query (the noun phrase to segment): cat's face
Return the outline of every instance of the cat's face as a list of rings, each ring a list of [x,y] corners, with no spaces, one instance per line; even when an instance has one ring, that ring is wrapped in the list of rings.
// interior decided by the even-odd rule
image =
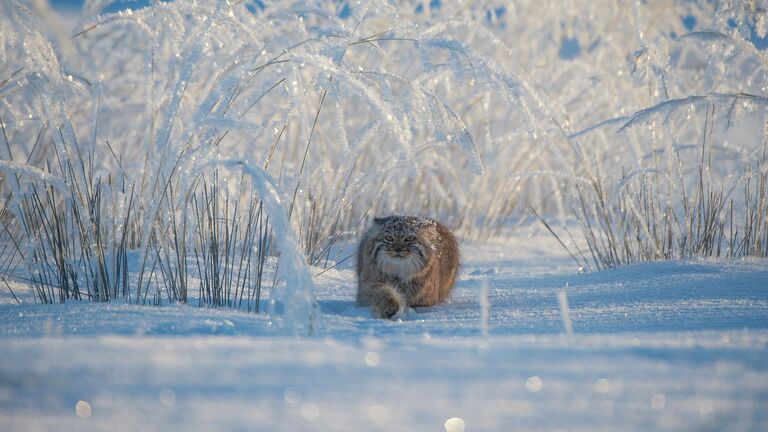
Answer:
[[[433,223],[426,219],[410,217],[392,216],[385,218],[377,218],[374,223],[379,228],[374,247],[374,255],[381,269],[385,272],[399,277],[405,280],[409,279],[417,272],[424,268],[434,251],[433,245],[436,235],[436,229]]]

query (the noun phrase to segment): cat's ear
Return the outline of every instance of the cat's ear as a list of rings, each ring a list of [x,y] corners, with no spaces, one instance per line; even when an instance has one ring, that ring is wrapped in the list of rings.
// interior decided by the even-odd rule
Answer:
[[[376,217],[378,218],[374,218],[374,223],[377,225],[384,225],[386,222],[388,218],[386,217]]]

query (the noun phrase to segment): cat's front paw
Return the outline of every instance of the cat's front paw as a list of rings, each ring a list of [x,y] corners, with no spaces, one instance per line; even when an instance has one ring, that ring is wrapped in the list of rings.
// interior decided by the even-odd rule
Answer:
[[[393,297],[387,297],[379,303],[374,306],[374,312],[378,317],[382,318],[391,319],[403,309],[403,307],[400,303],[399,300]]]

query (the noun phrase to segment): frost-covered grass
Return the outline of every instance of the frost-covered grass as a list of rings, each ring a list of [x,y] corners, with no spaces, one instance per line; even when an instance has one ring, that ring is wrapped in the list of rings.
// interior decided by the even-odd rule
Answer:
[[[695,175],[674,175],[675,171],[683,171],[687,168],[677,155],[678,167],[663,169],[656,160],[655,167],[642,168],[621,178],[618,185],[607,184],[597,169],[586,184],[577,185],[578,200],[577,212],[590,255],[572,253],[573,258],[584,268],[604,269],[635,262],[689,258],[699,256],[725,257],[768,256],[768,160],[765,155],[768,148],[768,125],[767,121],[762,152],[755,155],[735,174],[728,175],[726,179],[717,179],[711,174],[717,161],[713,161],[713,154],[719,153],[708,142],[706,126],[700,152],[700,160],[694,163]],[[678,153],[679,149],[666,149]]]
[[[269,287],[271,312],[302,316],[300,327],[311,330],[316,308],[308,265],[328,266],[347,257],[333,255],[342,243],[351,243],[371,216],[393,212],[438,217],[467,238],[491,238],[503,228],[540,214],[584,268],[605,268],[639,261],[707,255],[731,257],[768,254],[765,142],[768,58],[764,49],[767,13],[753,2],[575,2],[544,4],[540,2],[350,2],[174,1],[119,13],[99,14],[105,2],[87,2],[83,19],[69,35],[44,5],[13,0],[0,5],[0,103],[3,239],[0,263],[4,279],[30,282],[41,302],[87,299],[105,301],[121,298],[133,303],[189,302],[261,310],[262,287]],[[280,264],[269,280],[263,278],[267,257],[280,255]],[[563,227],[575,218],[583,231],[574,238]]]

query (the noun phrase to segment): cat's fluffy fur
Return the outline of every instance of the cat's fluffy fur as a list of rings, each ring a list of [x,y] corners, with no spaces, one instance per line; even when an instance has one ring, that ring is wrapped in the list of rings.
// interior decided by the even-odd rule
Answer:
[[[357,272],[358,280],[357,303],[362,306],[370,306],[377,317],[390,318],[411,306],[432,306],[440,303],[450,296],[456,279],[459,263],[459,249],[453,234],[443,225],[431,219],[411,216],[391,216],[382,218],[376,218],[361,240],[357,255]]]

